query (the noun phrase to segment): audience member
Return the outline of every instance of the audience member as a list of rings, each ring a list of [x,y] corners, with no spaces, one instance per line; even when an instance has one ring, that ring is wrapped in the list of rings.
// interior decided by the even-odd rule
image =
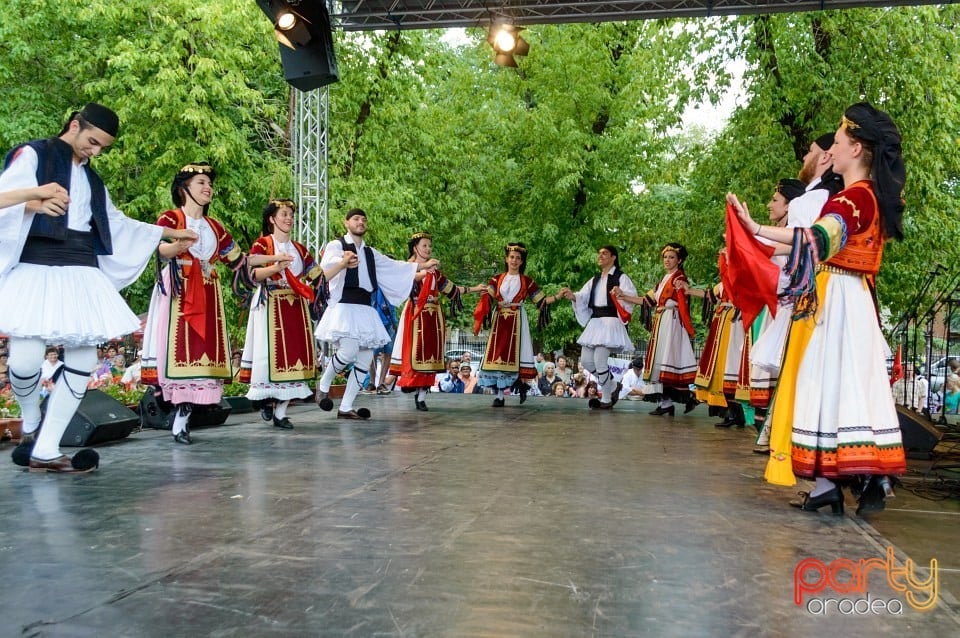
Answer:
[[[568,367],[568,362],[565,356],[561,355],[556,358],[556,374],[565,384],[570,385],[573,374],[573,370]]]
[[[443,374],[439,375],[438,386],[440,392],[453,393],[464,393],[464,383],[459,377],[459,372],[460,364],[459,360],[451,359],[448,363],[447,372]]]
[[[556,367],[554,363],[550,362],[545,362],[543,375],[542,373],[538,380],[538,388],[542,396],[548,396],[552,394],[553,385],[558,381],[563,381],[556,374]]]
[[[643,358],[638,357],[631,360],[629,369],[625,372],[621,381],[622,387],[620,397],[622,399],[639,400],[643,399],[646,391],[643,379]]]
[[[462,361],[459,368],[459,378],[464,385],[463,392],[467,394],[474,394],[477,386],[477,377],[472,374],[472,368],[469,361]],[[467,355],[470,353],[464,353]]]

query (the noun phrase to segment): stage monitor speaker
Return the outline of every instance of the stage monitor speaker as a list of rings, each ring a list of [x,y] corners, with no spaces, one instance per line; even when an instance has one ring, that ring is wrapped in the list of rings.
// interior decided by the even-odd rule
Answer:
[[[305,38],[301,35],[285,42],[281,41],[279,45],[280,56],[285,78],[290,85],[302,91],[309,91],[340,80],[334,49],[330,19],[324,2],[301,2],[295,6],[276,8],[271,0],[258,0],[262,10],[276,24],[280,13],[292,13],[297,16],[298,22],[294,30],[304,29],[309,35]],[[287,36],[281,30],[277,29],[278,38]],[[293,30],[285,33],[293,34]]]
[[[900,406],[896,406],[901,430],[904,449],[907,457],[913,459],[930,459],[934,448],[943,437],[943,433],[939,430],[922,415],[914,411]]]
[[[152,386],[148,386],[139,404],[140,418],[141,428],[162,429],[171,430],[173,417],[172,406],[173,405],[163,400],[161,390]]]
[[[220,404],[200,405],[194,405],[188,424],[190,429],[198,427],[223,425],[229,416],[232,410],[230,403],[225,399],[221,399]]]
[[[60,446],[73,447],[83,447],[125,438],[139,425],[139,418],[137,414],[108,395],[98,390],[88,390],[60,441]]]
[[[173,405],[163,399],[161,390],[157,388],[148,388],[140,402],[140,422],[142,427],[147,428],[171,430],[176,411]],[[188,424],[190,428],[198,427],[222,425],[230,415],[232,407],[225,397],[218,404],[204,405],[194,405]]]

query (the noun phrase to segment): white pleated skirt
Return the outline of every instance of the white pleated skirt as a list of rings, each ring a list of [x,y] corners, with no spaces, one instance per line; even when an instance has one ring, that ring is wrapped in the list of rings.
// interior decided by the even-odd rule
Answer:
[[[61,344],[72,347],[96,345],[131,333],[139,328],[139,321],[107,277],[97,268],[81,266],[45,266],[33,264],[18,264],[0,279],[0,332],[13,337],[43,339],[49,344]]]
[[[634,348],[626,328],[620,319],[616,317],[594,317],[589,320],[577,342],[580,346],[593,347],[606,347],[612,352],[632,352]]]
[[[325,311],[315,331],[316,338],[321,341],[338,345],[341,339],[347,338],[356,339],[361,349],[375,349],[388,344],[391,340],[377,311],[371,306],[343,303],[337,303]]]

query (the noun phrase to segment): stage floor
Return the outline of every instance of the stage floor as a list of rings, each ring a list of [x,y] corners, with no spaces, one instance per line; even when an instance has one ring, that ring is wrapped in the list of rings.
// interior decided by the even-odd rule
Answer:
[[[947,636],[960,634],[960,498],[928,501],[901,489],[884,513],[866,520],[854,516],[852,499],[844,516],[801,512],[786,505],[799,488],[777,488],[762,481],[765,458],[752,453],[753,431],[716,429],[703,406],[686,416],[653,417],[650,403],[622,402],[611,412],[590,412],[580,400],[539,398],[493,410],[488,396],[430,394],[428,413],[414,411],[412,396],[360,397],[374,413],[370,422],[340,421],[312,406],[298,406],[289,413],[297,428],[287,432],[262,423],[257,414],[234,415],[225,426],[195,429],[193,447],[174,445],[168,432],[146,430],[100,448],[101,470],[81,477],[27,474],[9,462],[0,490],[1,635],[84,637],[257,636]],[[938,560],[939,590],[932,610],[914,609],[932,597],[918,588],[913,598],[890,587],[884,566],[872,569],[861,593],[806,592],[799,607],[794,601],[794,569],[805,558],[827,567],[838,559],[887,561],[888,546],[899,569],[909,557],[918,567],[915,578],[927,578],[931,559]],[[835,573],[840,589],[850,586],[850,569]],[[931,464],[910,462],[920,472]]]

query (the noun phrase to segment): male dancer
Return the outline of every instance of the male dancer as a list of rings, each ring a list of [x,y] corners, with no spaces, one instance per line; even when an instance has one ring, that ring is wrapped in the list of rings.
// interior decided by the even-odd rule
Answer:
[[[116,291],[137,279],[148,262],[161,237],[191,240],[197,236],[190,231],[170,231],[125,217],[113,204],[103,183],[88,162],[114,141],[119,123],[116,113],[105,107],[91,102],[82,111],[73,113],[57,137],[29,142],[18,147],[7,156],[4,172],[0,175],[0,192],[55,182],[66,193],[47,201],[13,205],[0,210],[0,298],[17,301],[0,305],[0,331],[10,335],[10,383],[22,411],[24,437],[13,453],[14,462],[39,472],[71,473],[92,471],[99,465],[99,455],[91,450],[81,451],[72,458],[59,452],[60,439],[85,394],[89,374],[97,366],[96,345],[137,330],[139,321]],[[47,343],[64,343],[65,351],[63,371],[50,395],[42,425],[39,404],[41,367]]]
[[[629,322],[634,304],[616,298],[611,293],[616,286],[627,295],[636,296],[637,292],[635,286],[628,276],[619,269],[618,249],[610,245],[599,248],[597,262],[601,272],[590,280],[576,293],[565,287],[560,290],[559,295],[573,302],[575,315],[584,330],[578,341],[581,346],[581,361],[585,369],[595,376],[601,391],[601,399],[591,399],[589,406],[594,409],[611,409],[619,398],[621,387],[607,367],[609,354],[634,350],[625,326]]]
[[[318,397],[321,410],[332,411],[333,403],[327,396],[334,376],[354,364],[336,418],[357,420],[370,418],[370,411],[365,408],[354,410],[353,403],[368,372],[357,364],[367,365],[372,359],[374,349],[389,343],[390,339],[376,311],[371,304],[372,295],[379,288],[389,303],[396,307],[406,299],[415,280],[424,276],[438,265],[438,260],[434,259],[421,263],[393,260],[365,244],[363,238],[367,229],[367,217],[364,209],[352,208],[346,214],[345,224],[347,232],[344,236],[328,243],[322,252],[321,267],[328,276],[330,293],[327,307],[315,332],[317,339],[335,346],[337,350],[328,364],[318,384]],[[346,267],[342,263],[346,251],[355,254]]]

